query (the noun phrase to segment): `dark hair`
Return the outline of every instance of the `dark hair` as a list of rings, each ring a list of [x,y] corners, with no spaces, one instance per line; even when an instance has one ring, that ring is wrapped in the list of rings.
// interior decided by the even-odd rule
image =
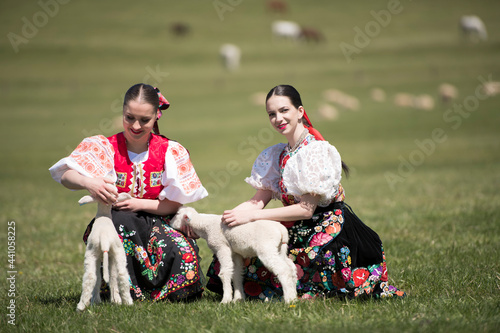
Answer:
[[[284,96],[289,98],[292,104],[295,108],[298,108],[303,105],[301,99],[299,92],[292,86],[290,85],[278,85],[270,90],[266,97],[266,101],[267,103],[268,99],[274,95],[280,96]]]
[[[139,83],[134,85],[128,89],[125,95],[123,104],[123,108],[125,108],[131,100],[138,101],[142,103],[146,103],[152,105],[154,108],[155,112],[157,112],[159,105],[159,97],[157,92],[155,88],[150,85],[142,83]],[[158,125],[156,121],[153,130],[156,134],[160,134],[159,133]]]
[[[159,99],[158,94],[155,89],[155,88],[150,85],[140,83],[136,84],[129,88],[125,95],[124,100],[123,106],[125,107],[131,100],[136,100],[145,103],[150,104],[154,107],[155,111],[159,109]]]
[[[273,95],[280,96],[284,96],[289,98],[292,104],[296,108],[300,108],[298,107],[303,106],[301,98],[299,93],[293,86],[289,85],[278,85],[270,90],[266,97],[266,103]],[[341,162],[343,170],[347,177],[349,174],[349,167],[342,160]]]

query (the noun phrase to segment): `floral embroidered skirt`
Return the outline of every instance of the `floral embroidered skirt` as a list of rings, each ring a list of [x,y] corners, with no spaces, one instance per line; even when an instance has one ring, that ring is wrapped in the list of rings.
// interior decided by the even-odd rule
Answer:
[[[164,299],[175,300],[188,300],[200,297],[203,290],[203,274],[199,265],[198,247],[194,240],[186,238],[183,234],[169,226],[170,217],[162,217],[142,212],[137,213],[112,210],[113,222],[124,247],[127,258],[127,266],[130,277],[132,297],[136,300],[159,300]],[[90,233],[94,221],[89,224],[84,235],[85,244]]]
[[[346,297],[350,299],[368,297],[380,298],[385,297],[404,297],[405,293],[388,284],[388,280],[385,257],[381,241],[378,235],[361,221],[353,212],[350,207],[342,202],[338,202],[326,208],[318,207],[312,219],[297,221],[288,229],[290,238],[289,243],[289,256],[296,264],[298,277],[297,288],[298,296],[305,299],[319,297]],[[274,298],[281,299],[283,294],[280,283],[275,276],[264,267],[258,258],[250,258],[245,260],[244,275],[244,289],[247,298],[264,300]],[[222,294],[222,285],[218,275],[220,266],[216,256],[210,266],[207,275],[209,279],[207,287],[211,291]]]

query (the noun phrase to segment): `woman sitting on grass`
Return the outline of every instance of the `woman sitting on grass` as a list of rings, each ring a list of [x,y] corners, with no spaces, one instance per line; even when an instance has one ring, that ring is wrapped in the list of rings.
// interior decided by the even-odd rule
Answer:
[[[265,149],[254,162],[251,176],[245,180],[258,191],[252,198],[233,209],[224,212],[222,221],[231,227],[261,219],[280,221],[289,229],[289,254],[298,268],[298,294],[302,299],[339,296],[351,298],[372,297],[401,297],[405,294],[389,284],[383,247],[379,236],[361,221],[344,201],[345,197],[343,188],[340,184],[342,169],[347,173],[349,168],[342,162],[337,149],[325,141],[319,132],[313,128],[308,118],[297,90],[290,85],[280,85],[272,89],[267,95],[266,106],[270,122],[275,129],[287,138],[288,144],[278,144]],[[246,262],[244,288],[247,297],[258,299],[281,297],[282,291],[278,281],[262,264],[256,257]],[[208,274],[210,278],[207,289],[221,293],[221,283],[218,274],[219,265],[216,257],[210,266]],[[264,209],[273,197],[281,200],[284,206],[280,208]]]
[[[127,265],[131,281],[132,296],[136,299],[145,300],[158,300],[162,299],[181,300],[200,297],[203,290],[197,244],[191,237],[195,236],[189,229],[184,230],[185,236],[169,226],[169,218],[175,214],[181,205],[194,202],[207,196],[207,192],[201,183],[191,163],[188,151],[180,144],[159,134],[157,121],[169,104],[157,89],[145,84],[136,84],[129,89],[125,95],[123,107],[123,123],[124,131],[110,137],[96,136],[84,139],[72,154],[56,163],[50,170],[53,178],[69,189],[86,189],[95,198],[106,204],[113,204],[112,216],[115,227],[122,240],[127,256]],[[132,199],[115,204],[118,192],[131,193]],[[84,237],[85,241],[91,230],[93,221],[87,227]]]

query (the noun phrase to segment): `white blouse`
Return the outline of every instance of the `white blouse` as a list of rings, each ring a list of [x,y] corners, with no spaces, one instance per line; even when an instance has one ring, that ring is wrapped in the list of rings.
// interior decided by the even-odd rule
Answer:
[[[190,161],[188,151],[179,143],[170,139],[165,156],[165,164],[161,182],[164,187],[160,193],[158,198],[161,200],[166,199],[184,204],[192,203],[201,199],[205,198],[208,194],[206,190],[202,185]],[[102,136],[93,137],[85,138],[75,151],[71,155],[60,160],[52,166],[49,170],[53,179],[60,183],[62,176],[67,170],[72,169],[87,177],[107,177],[116,182],[117,177],[114,168],[114,151],[108,140]],[[134,170],[142,170],[144,163],[148,159],[149,151],[138,154],[128,151],[129,158],[133,164]],[[194,180],[199,183],[199,187],[187,186],[187,183],[192,184]],[[180,172],[179,167],[186,169],[185,165],[189,165],[188,171]],[[138,185],[135,181],[133,186],[143,186],[141,177]],[[86,145],[83,149],[79,149],[82,145]],[[132,194],[137,189],[131,189]]]
[[[335,198],[338,193],[342,170],[341,163],[341,158],[336,148],[325,141],[315,141],[313,140],[301,145],[296,152],[290,153],[290,157],[283,170],[280,170],[279,161],[280,154],[284,150],[289,153],[287,145],[282,143],[266,148],[257,158],[252,169],[251,176],[245,179],[246,182],[256,189],[272,190],[274,198],[278,199],[283,194],[292,195],[297,202],[301,202],[300,197],[306,194],[318,195],[320,198],[318,205],[322,207],[328,206]],[[279,185],[281,176],[283,179],[283,184],[288,193],[281,193]]]

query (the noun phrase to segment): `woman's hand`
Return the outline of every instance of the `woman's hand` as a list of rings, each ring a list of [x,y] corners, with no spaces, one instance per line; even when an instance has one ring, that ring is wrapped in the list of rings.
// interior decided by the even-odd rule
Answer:
[[[143,201],[148,199],[132,198],[119,202],[117,202],[113,204],[113,208],[117,210],[123,210],[127,211],[136,212],[142,210],[144,210],[144,206]]]
[[[252,205],[252,200],[238,206],[232,210],[225,210],[222,216],[221,222],[231,227],[259,220],[269,220],[281,222],[284,221],[295,221],[308,219],[312,218],[320,198],[318,195],[306,194],[301,197],[302,201],[296,204],[283,207],[266,209],[261,209],[262,205]],[[255,207],[258,209],[247,209],[251,207]]]
[[[114,186],[114,182],[109,179],[101,177],[99,178],[92,178],[84,176],[79,173],[75,170],[69,169],[62,175],[61,180],[62,185],[70,189],[76,190],[85,189],[89,192],[92,197],[105,204],[108,205],[115,203],[118,195],[116,187]]]
[[[118,193],[113,181],[109,179],[105,178],[92,178],[84,177],[84,186],[89,192],[91,196],[103,203],[109,205],[115,203],[118,195]]]
[[[255,221],[255,210],[246,210],[235,209],[231,210],[225,210],[222,216],[222,222],[230,227],[233,227],[239,225],[244,224]]]

